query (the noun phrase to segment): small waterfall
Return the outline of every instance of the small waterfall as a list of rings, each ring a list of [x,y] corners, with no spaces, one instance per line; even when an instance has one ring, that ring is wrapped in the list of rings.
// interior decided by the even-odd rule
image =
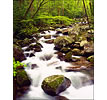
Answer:
[[[41,87],[41,84],[44,78],[53,75],[60,75],[60,74],[65,76],[71,80],[71,86],[66,90],[59,95],[64,96],[68,98],[69,99],[93,99],[93,86],[91,81],[89,81],[90,79],[91,78],[87,75],[83,73],[79,72],[67,72],[65,71],[66,67],[71,66],[72,66],[72,64],[64,61],[61,61],[58,59],[56,54],[53,53],[57,52],[54,50],[54,44],[47,44],[42,41],[46,40],[42,37],[39,41],[42,45],[43,46],[42,51],[43,52],[36,52],[34,57],[27,57],[27,60],[26,60],[22,62],[26,64],[29,66],[25,68],[25,70],[30,78],[31,78],[32,82],[30,89],[23,97],[17,99],[20,100],[33,100],[31,99],[37,100],[41,100],[45,99],[48,100],[52,100],[53,97],[46,94],[44,92]],[[45,31],[46,34],[55,35],[56,32],[54,31]],[[36,67],[32,69],[32,65],[36,65]],[[27,48],[25,47],[22,49],[24,50]],[[32,51],[27,52],[30,53],[34,51]],[[25,52],[26,54],[26,51]]]

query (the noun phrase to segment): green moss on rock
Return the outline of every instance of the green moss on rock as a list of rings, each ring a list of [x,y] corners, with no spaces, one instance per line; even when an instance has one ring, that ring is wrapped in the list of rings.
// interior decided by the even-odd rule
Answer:
[[[86,59],[89,61],[93,63],[94,61],[94,55],[90,56]]]
[[[17,77],[16,75],[17,80],[17,84],[20,86],[29,86],[31,83],[29,78],[27,74],[24,70],[21,70],[17,71]]]
[[[48,85],[50,88],[54,89],[58,88],[58,87],[64,80],[64,76],[62,75],[55,75],[45,78],[43,83],[44,85]]]
[[[65,46],[71,44],[73,41],[71,37],[69,36],[59,36],[61,37],[57,37],[54,41],[55,46],[56,45]]]

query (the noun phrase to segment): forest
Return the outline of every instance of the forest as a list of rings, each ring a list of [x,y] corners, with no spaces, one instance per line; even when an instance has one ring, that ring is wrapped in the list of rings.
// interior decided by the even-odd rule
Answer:
[[[44,99],[49,100],[64,100],[79,99],[77,98],[84,99],[93,99],[93,95],[94,73],[94,0],[13,0],[13,100],[23,100],[27,99],[32,100],[32,99],[36,100],[40,100]],[[85,95],[81,93],[86,93],[87,95],[83,96]],[[72,93],[76,93],[73,96]],[[66,90],[68,93],[67,95]]]

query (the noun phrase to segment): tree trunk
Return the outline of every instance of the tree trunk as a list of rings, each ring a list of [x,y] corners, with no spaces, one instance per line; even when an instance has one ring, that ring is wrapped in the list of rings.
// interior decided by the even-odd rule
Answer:
[[[38,12],[43,5],[47,3],[48,2],[43,2],[46,0],[42,0],[40,4],[39,5],[39,6],[36,11],[33,15],[32,18],[34,18],[34,17]]]
[[[85,11],[85,16],[86,16],[89,27],[90,28],[89,20],[86,8],[85,3],[85,1],[83,0],[83,3]]]
[[[24,17],[25,19],[27,15],[34,1],[35,0],[32,0],[28,8],[25,13]]]

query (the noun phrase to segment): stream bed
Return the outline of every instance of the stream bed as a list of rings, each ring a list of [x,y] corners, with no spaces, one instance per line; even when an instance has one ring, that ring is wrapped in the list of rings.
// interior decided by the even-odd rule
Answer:
[[[64,91],[59,94],[60,96],[64,96],[69,99],[81,99],[83,100],[90,99],[92,100],[93,98],[93,82],[90,77],[88,73],[87,75],[87,72],[83,73],[84,72],[77,72],[71,71],[67,72],[66,69],[66,67],[70,66],[74,66],[72,64],[68,62],[62,61],[59,59],[58,58],[56,53],[55,55],[56,50],[54,50],[54,44],[48,44],[43,41],[49,40],[42,37],[40,39],[39,38],[39,43],[41,43],[43,47],[41,52],[36,52],[33,57],[27,57],[27,59],[22,62],[28,65],[27,66],[25,69],[25,70],[30,78],[31,78],[32,84],[31,83],[30,88],[24,95],[16,100],[49,100],[54,100],[54,97],[48,95],[42,90],[41,85],[41,84],[44,79],[45,78],[52,75],[63,75],[71,80],[71,86]],[[51,35],[51,39],[55,39],[56,38],[52,36],[55,35],[56,35],[56,31],[46,31],[45,30],[45,35]],[[29,53],[29,54],[33,52],[34,51],[24,51],[24,54]],[[24,50],[28,47],[24,47],[22,49]],[[78,56],[74,56],[78,58],[80,57]],[[41,34],[41,36],[43,36],[44,34]],[[36,67],[33,67],[34,66]]]

